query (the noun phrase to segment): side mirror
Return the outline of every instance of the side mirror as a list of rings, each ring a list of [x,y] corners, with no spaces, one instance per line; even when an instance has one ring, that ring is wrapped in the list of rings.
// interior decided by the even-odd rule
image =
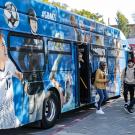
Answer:
[[[126,48],[126,45],[123,45],[123,48]]]

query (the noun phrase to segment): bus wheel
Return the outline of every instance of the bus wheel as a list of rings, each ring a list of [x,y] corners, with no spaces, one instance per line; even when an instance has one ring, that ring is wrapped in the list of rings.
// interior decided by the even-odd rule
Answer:
[[[41,128],[42,128],[46,129],[51,127],[55,125],[53,124],[55,124],[59,114],[59,109],[57,108],[59,108],[58,104],[59,106],[59,101],[58,96],[54,93],[52,93],[48,98],[44,100],[43,107],[42,119],[41,124]]]

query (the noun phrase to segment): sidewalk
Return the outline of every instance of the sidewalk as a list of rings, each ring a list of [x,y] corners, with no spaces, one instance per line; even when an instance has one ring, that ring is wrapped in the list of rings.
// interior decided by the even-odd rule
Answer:
[[[124,104],[122,97],[118,99],[112,100],[111,103],[109,103],[105,106],[103,108],[105,115],[100,115],[95,113],[95,108],[92,113],[86,117],[80,120],[74,124],[64,128],[64,129],[54,135],[130,135],[128,134],[133,135],[135,134],[135,114],[130,114],[126,113],[123,107],[123,103]]]

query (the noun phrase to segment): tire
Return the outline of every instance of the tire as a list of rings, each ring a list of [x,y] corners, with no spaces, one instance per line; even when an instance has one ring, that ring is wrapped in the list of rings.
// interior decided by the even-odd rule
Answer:
[[[43,106],[43,110],[41,124],[41,128],[46,129],[50,128],[55,125],[56,121],[58,118],[60,110],[59,109],[59,101],[58,96],[54,93],[52,93],[48,98],[44,100]]]

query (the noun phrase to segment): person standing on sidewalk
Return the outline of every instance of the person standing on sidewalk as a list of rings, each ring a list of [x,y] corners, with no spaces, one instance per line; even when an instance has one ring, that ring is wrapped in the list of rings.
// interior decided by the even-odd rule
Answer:
[[[106,90],[106,85],[108,82],[105,72],[106,64],[105,62],[101,61],[99,66],[99,70],[98,68],[96,72],[95,80],[94,84],[97,90],[97,94],[98,93],[100,98],[99,99],[97,108],[96,113],[99,114],[104,114],[104,113],[101,108],[102,102],[106,100],[107,100],[108,96]]]
[[[132,60],[128,60],[128,65],[127,66],[123,71],[122,75],[123,85],[124,86],[123,89],[124,87],[123,94],[125,103],[124,107],[125,107],[129,104],[128,101],[128,92],[130,95],[130,103],[132,101],[134,97],[134,93],[135,81],[135,66]]]

